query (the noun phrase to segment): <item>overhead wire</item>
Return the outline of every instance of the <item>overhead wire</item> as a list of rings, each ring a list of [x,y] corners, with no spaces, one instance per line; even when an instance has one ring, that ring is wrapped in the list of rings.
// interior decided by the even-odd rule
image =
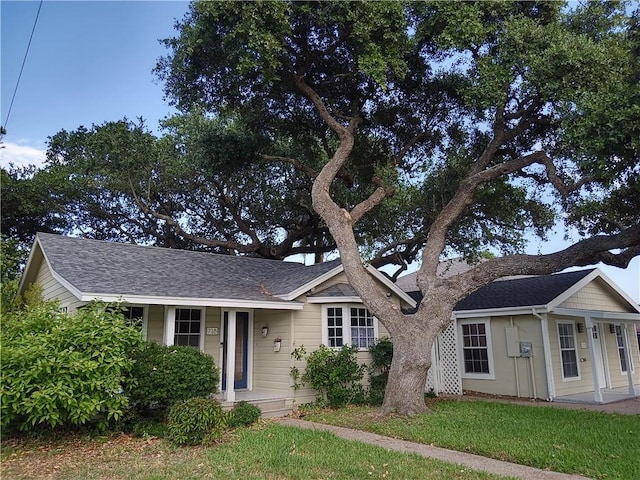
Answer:
[[[7,114],[3,127],[3,132],[6,132],[6,129],[12,109],[16,95],[20,82],[32,41],[37,24],[43,2],[43,0],[40,0],[38,8],[34,22],[31,32],[29,40],[22,63],[16,84]]]

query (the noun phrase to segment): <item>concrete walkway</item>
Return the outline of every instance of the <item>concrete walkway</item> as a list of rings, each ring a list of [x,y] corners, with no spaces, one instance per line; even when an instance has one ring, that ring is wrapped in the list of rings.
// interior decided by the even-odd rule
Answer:
[[[342,438],[379,446],[386,449],[406,453],[413,453],[425,457],[437,459],[464,466],[471,469],[526,480],[583,480],[587,477],[582,476],[559,473],[506,462],[475,455],[407,441],[383,436],[377,434],[286,417],[278,420],[279,424],[303,428],[329,431]]]

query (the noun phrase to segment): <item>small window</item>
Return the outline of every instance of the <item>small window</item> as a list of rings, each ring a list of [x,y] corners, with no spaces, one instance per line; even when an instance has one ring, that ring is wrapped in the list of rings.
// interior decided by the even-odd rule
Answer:
[[[462,325],[463,348],[464,368],[465,373],[488,374],[490,373],[486,326],[484,323],[471,323]]]
[[[133,324],[138,324],[141,328],[144,317],[144,307],[134,306],[123,307],[122,312],[123,316],[127,319]]]
[[[367,349],[375,344],[374,318],[366,308],[351,308],[351,344],[359,347],[360,348]]]
[[[329,307],[327,310],[328,343],[328,347],[343,347],[344,342],[343,307]]]
[[[185,345],[200,348],[201,328],[201,310],[199,309],[177,308],[175,314],[175,324],[174,345]]]
[[[558,323],[558,330],[560,350],[562,366],[563,379],[579,378],[579,374],[574,327],[573,323],[566,323]]]
[[[345,345],[351,345],[363,350],[366,350],[375,344],[377,330],[375,317],[364,307],[360,305],[343,304],[337,305],[325,306],[323,310],[323,343],[332,348],[340,348]]]
[[[625,353],[623,337],[624,333],[620,325],[615,325],[615,331],[617,348],[619,356],[620,362],[621,372],[627,373],[627,357]],[[633,371],[633,366],[631,363],[631,367]]]

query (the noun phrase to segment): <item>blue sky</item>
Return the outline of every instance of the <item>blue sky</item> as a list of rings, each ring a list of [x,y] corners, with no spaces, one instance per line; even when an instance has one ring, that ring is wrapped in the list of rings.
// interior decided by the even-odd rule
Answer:
[[[174,112],[163,99],[162,87],[152,72],[158,58],[167,52],[158,40],[174,35],[174,22],[182,18],[188,8],[188,2],[162,1],[133,2],[129,1],[70,1],[64,2],[44,1],[19,86],[7,125],[4,148],[0,150],[0,164],[4,166],[11,162],[16,164],[39,163],[43,161],[48,137],[63,129],[70,130],[127,117],[131,119],[143,117],[151,129],[156,129],[159,120]],[[0,5],[1,23],[1,122],[5,124],[9,107],[39,5],[37,1],[1,1]],[[635,300],[640,300],[640,259],[636,258],[627,270],[610,267],[600,268]],[[558,229],[549,242],[533,241],[527,253],[549,253],[568,246],[568,242],[563,239],[564,232]]]

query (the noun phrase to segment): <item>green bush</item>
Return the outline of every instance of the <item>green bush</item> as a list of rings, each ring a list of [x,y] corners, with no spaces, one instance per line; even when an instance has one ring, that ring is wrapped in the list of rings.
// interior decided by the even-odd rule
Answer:
[[[129,325],[121,314],[108,311],[105,304],[91,304],[72,315],[59,312],[57,303],[40,301],[21,310],[2,315],[2,346],[0,356],[2,367],[0,375],[1,426],[26,430],[38,425],[53,427],[64,425],[79,425],[99,418],[104,426],[110,420],[118,420],[128,402],[122,390],[123,382],[133,363],[129,355],[143,344],[139,329]]]
[[[372,362],[369,368],[369,379],[368,400],[371,405],[379,405],[383,403],[388,377],[393,355],[393,344],[389,338],[381,338],[378,342],[369,349],[372,358]]]
[[[250,425],[254,423],[260,418],[262,413],[259,407],[248,403],[243,401],[236,403],[232,410],[228,412],[227,425],[232,428]]]
[[[225,416],[221,405],[217,400],[203,397],[197,397],[175,403],[168,412],[167,438],[177,446],[196,445],[204,443],[211,443],[221,438],[226,427]]]
[[[316,402],[333,407],[338,407],[350,404],[364,403],[364,389],[361,382],[364,376],[365,365],[358,364],[356,356],[359,347],[353,346],[344,346],[339,350],[329,348],[322,344],[319,349],[306,356],[306,368],[304,374],[300,375],[296,367],[292,368],[291,373],[294,379],[295,387],[307,384],[318,392]],[[300,347],[291,354],[298,360],[304,359],[305,352],[304,347]]]
[[[155,343],[147,343],[144,348],[136,353],[133,357],[135,361],[129,381],[125,387],[125,391],[136,410],[142,412],[151,408],[165,410],[176,402],[195,397],[204,397],[216,392],[219,379],[219,372],[212,357],[192,347],[182,346],[162,346]]]

